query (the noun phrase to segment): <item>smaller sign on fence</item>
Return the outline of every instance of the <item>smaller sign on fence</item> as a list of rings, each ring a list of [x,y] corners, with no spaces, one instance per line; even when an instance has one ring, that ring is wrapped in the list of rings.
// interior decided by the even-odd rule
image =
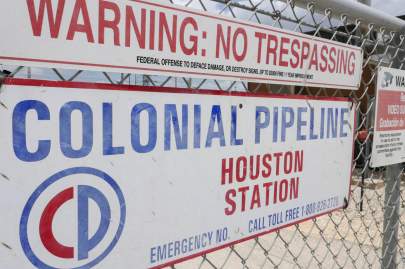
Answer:
[[[352,162],[355,106],[346,98],[315,98],[303,96],[277,96],[221,93],[217,91],[202,91],[198,93],[176,89],[153,88],[21,80],[10,80],[2,87],[0,114],[1,131],[0,136],[0,209],[2,213],[0,235],[1,241],[13,248],[12,252],[0,250],[1,267],[22,269],[43,268],[156,268],[175,263],[310,219],[344,207],[349,197]]]
[[[380,67],[378,74],[376,100],[376,113],[374,126],[373,149],[372,148],[371,166],[376,167],[385,166],[405,162],[405,71],[396,69]]]
[[[0,50],[0,62],[5,64],[107,71],[172,76],[181,76],[230,80],[238,80],[288,85],[301,85],[355,90],[359,87],[362,68],[362,52],[361,48],[338,42],[259,24],[186,8],[162,0],[68,1],[29,0],[25,1],[3,1],[0,10],[1,23],[0,28],[2,35]]]

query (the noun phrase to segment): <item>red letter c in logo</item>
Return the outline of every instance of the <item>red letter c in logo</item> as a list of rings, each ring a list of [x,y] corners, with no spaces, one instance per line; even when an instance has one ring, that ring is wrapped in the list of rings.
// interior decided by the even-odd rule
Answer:
[[[74,187],[65,190],[60,193],[53,198],[46,207],[41,217],[39,227],[40,237],[43,244],[48,251],[54,255],[61,258],[68,259],[74,258],[74,248],[65,246],[59,243],[56,239],[54,235],[52,226],[54,217],[56,213],[63,204],[70,200],[74,199]]]

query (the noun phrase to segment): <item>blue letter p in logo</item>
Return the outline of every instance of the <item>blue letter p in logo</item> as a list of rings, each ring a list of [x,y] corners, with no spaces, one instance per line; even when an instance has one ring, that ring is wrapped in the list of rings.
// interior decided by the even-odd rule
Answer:
[[[91,250],[92,250],[102,241],[108,230],[111,217],[111,210],[107,198],[98,190],[90,186],[79,185],[78,188],[78,256],[79,260],[87,259]],[[101,218],[99,227],[94,235],[89,240],[89,201],[90,199],[94,201],[98,206],[100,210],[101,214]]]

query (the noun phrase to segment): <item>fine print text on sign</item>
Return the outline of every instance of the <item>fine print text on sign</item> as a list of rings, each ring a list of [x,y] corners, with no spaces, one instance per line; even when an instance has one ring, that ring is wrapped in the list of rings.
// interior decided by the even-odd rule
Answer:
[[[373,147],[371,161],[371,166],[374,167],[385,166],[405,162],[405,75],[405,71],[396,69],[382,67],[379,69],[377,82],[376,113],[374,128]]]
[[[0,30],[5,37],[0,48],[0,63],[47,67],[54,67],[131,73],[135,72],[148,74],[250,81],[289,85],[302,85],[357,90],[360,83],[362,67],[362,52],[360,48],[337,42],[253,23],[185,8],[157,0],[118,0],[114,1],[58,0],[28,0],[26,1],[4,1],[0,10],[0,16],[3,20]]]
[[[354,121],[354,106],[345,98],[314,99],[302,96],[277,97],[202,91],[198,94],[174,89],[136,87],[22,80],[8,80],[2,89],[0,100],[4,107],[0,108],[0,159],[2,178],[0,182],[0,210],[2,214],[0,237],[7,245],[13,246],[13,252],[0,248],[0,259],[4,268],[29,269],[35,264],[42,268],[158,268],[322,215],[343,207],[348,198],[352,163]]]

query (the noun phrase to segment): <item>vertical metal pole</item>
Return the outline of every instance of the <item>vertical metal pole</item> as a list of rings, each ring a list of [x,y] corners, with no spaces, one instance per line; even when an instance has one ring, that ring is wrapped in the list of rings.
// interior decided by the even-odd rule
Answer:
[[[361,177],[361,181],[360,196],[360,212],[364,211],[363,210],[363,206],[364,192],[365,176],[365,172],[367,171],[364,170]]]
[[[396,262],[397,254],[398,239],[399,217],[400,191],[400,179],[401,165],[399,164],[387,166],[385,176],[385,187],[384,210],[384,219],[383,238],[382,261],[382,269],[397,269],[397,260]]]
[[[366,176],[368,178],[369,173],[368,164],[365,168],[364,166],[364,170],[362,174],[361,183],[360,205],[360,209],[361,213],[363,211],[363,207],[364,201],[363,202],[364,196],[364,188],[365,180]],[[369,140],[365,141],[365,148],[366,146],[365,152],[365,156],[369,156]],[[368,6],[371,6],[371,0],[359,0],[357,1]],[[367,116],[365,125],[368,130],[369,128],[369,117]],[[364,163],[366,164],[367,162],[365,161]]]
[[[401,173],[403,164],[394,164],[386,167],[385,178],[385,186],[384,209],[383,243],[382,256],[382,269],[397,269],[397,254],[398,240],[399,218],[400,192],[400,173]],[[398,68],[402,65],[400,59],[403,59],[405,53],[399,53],[394,60],[392,67],[394,68]],[[405,32],[405,26],[396,34],[397,43],[401,37]]]

